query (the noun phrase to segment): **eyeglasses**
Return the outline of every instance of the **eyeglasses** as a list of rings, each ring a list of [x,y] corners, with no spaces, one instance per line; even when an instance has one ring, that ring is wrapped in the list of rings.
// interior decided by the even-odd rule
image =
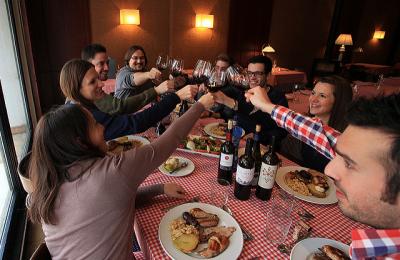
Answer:
[[[143,56],[139,57],[135,56],[132,56],[131,59],[134,60],[145,60],[145,57]]]
[[[253,72],[251,71],[247,71],[247,75],[250,77],[254,77],[252,76],[258,77],[263,76],[265,73],[262,71],[257,71]]]

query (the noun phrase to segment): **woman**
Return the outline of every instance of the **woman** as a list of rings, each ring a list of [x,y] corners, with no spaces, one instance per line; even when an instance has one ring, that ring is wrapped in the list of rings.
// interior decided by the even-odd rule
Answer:
[[[117,156],[106,154],[107,147],[103,137],[104,127],[96,121],[90,112],[82,106],[75,104],[68,104],[50,112],[41,118],[35,130],[29,173],[34,189],[31,195],[30,217],[35,222],[41,222],[45,236],[45,240],[53,259],[134,259],[131,249],[135,208],[135,202],[146,202],[153,196],[164,193],[171,197],[184,198],[184,190],[176,184],[156,185],[138,188],[148,175],[168,158],[180,142],[189,132],[203,111],[213,106],[213,97],[209,94],[204,96],[186,113],[172,124],[163,135],[150,144],[124,152]]]
[[[143,47],[136,45],[132,45],[127,51],[124,56],[125,63],[126,65],[122,68],[121,68],[116,77],[116,86],[114,96],[118,98],[126,98],[130,96],[138,94],[147,89],[154,87],[152,80],[157,80],[161,79],[161,72],[155,68],[153,68],[149,71],[147,71],[147,57],[143,48]]]
[[[174,93],[167,93],[162,100],[151,107],[135,114],[123,115],[110,115],[98,109],[94,102],[103,98],[105,94],[102,90],[103,83],[98,79],[98,75],[92,64],[86,61],[75,59],[67,62],[62,68],[60,76],[60,83],[61,89],[64,95],[70,103],[79,103],[89,110],[93,115],[97,122],[101,123],[105,128],[105,139],[110,140],[124,135],[140,133],[155,125],[159,121],[171,112],[181,100],[193,98],[197,91],[197,86],[189,85]]]
[[[344,118],[345,111],[352,100],[352,89],[348,81],[341,77],[337,76],[321,77],[316,83],[309,98],[309,115],[320,120],[323,124],[331,127],[340,132],[343,132],[347,125],[347,124]],[[291,136],[287,136],[282,142],[280,146],[279,152],[283,155],[302,166],[323,172],[326,165],[328,164],[329,160],[314,149],[295,138]]]

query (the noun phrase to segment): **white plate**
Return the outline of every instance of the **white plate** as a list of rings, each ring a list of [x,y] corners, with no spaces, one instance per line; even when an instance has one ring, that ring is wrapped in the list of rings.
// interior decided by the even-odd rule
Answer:
[[[187,166],[172,173],[172,174],[167,171],[164,166],[164,163],[157,168],[164,174],[168,176],[176,177],[180,177],[188,175],[194,171],[195,167],[193,162],[189,159],[182,157],[176,156],[172,156],[179,159],[179,163],[181,164],[185,162],[188,164]]]
[[[307,168],[296,166],[285,166],[287,167],[282,167],[278,169],[276,176],[276,183],[284,190],[290,194],[294,195],[295,197],[304,201],[310,202],[316,204],[332,204],[337,203],[336,190],[335,186],[333,182],[330,178],[328,178],[329,190],[327,191],[328,195],[324,198],[320,198],[312,196],[306,196],[292,190],[285,182],[284,177],[286,173],[290,171],[301,170],[308,170]]]
[[[224,124],[226,123],[215,122],[214,123],[210,123],[204,126],[204,132],[208,135],[217,138],[222,139],[226,139],[226,134],[222,135],[217,135],[213,133],[212,132],[211,130],[216,126],[221,125],[219,124]],[[242,129],[242,133],[241,137],[243,137],[245,133],[244,129]]]
[[[293,248],[290,255],[290,260],[307,260],[311,258],[311,254],[317,252],[319,252],[318,248],[322,247],[324,245],[329,245],[337,248],[344,252],[348,257],[349,255],[349,246],[345,244],[338,241],[333,240],[324,238],[309,238],[301,241],[296,244]]]
[[[214,260],[236,259],[239,257],[243,247],[243,235],[241,230],[238,224],[233,217],[221,209],[212,205],[208,204],[200,203],[188,203],[175,207],[167,212],[161,220],[158,233],[160,242],[164,250],[172,259],[186,260],[199,259],[197,258],[186,254],[175,248],[172,242],[170,234],[169,227],[170,223],[175,219],[181,217],[183,212],[188,211],[193,208],[199,208],[205,211],[213,214],[217,214],[220,220],[218,226],[226,226],[235,227],[236,230],[229,239],[230,243],[227,249],[216,257],[212,258]]]
[[[134,140],[139,141],[143,144],[142,145],[150,144],[150,141],[147,139],[143,137],[134,135],[127,135],[129,141],[130,140]],[[122,152],[122,148],[121,146],[121,150],[118,150],[117,148],[112,151],[111,152],[115,154],[120,154],[118,153]],[[117,140],[121,138],[126,137],[124,136],[122,137],[121,137],[113,139],[113,140]],[[109,142],[108,140],[107,144]]]

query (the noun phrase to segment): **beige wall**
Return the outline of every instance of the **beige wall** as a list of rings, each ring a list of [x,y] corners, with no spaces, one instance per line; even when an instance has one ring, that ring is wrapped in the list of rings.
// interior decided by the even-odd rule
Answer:
[[[216,55],[221,52],[226,52],[229,16],[229,0],[133,0],[129,1],[117,0],[90,0],[90,9],[92,42],[97,42],[106,46],[109,55],[115,59],[118,64],[123,64],[123,56],[128,47],[134,44],[142,45],[145,49],[149,60],[149,65],[153,67],[156,56],[161,53],[168,53],[175,57],[179,57],[185,59],[185,68],[192,68],[198,57],[213,60]],[[119,10],[124,8],[139,9],[141,23],[139,26],[133,25],[119,25]],[[204,29],[194,28],[196,13],[214,14],[214,29]]]

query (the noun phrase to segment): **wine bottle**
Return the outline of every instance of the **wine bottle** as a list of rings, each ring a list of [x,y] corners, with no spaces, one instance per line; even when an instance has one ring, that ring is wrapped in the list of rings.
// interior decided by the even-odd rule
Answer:
[[[269,200],[271,196],[272,190],[275,180],[275,178],[279,163],[279,159],[275,152],[275,136],[272,137],[271,145],[269,151],[265,153],[262,159],[262,163],[257,187],[256,192],[256,197],[262,200]]]
[[[233,121],[229,119],[228,123],[228,127],[226,133],[226,140],[221,146],[221,150],[219,163],[218,174],[218,181],[221,185],[225,182],[219,180],[225,180],[229,182],[230,183],[232,183],[232,174],[233,164],[234,146],[232,142],[232,129]]]
[[[251,183],[252,188],[256,188],[257,186],[258,181],[261,167],[261,160],[262,162],[260,147],[260,137],[261,125],[256,125],[256,131],[254,135],[254,142],[252,154],[255,161],[255,170],[253,179]]]
[[[179,108],[178,116],[181,117],[188,109],[188,102],[185,100],[183,100],[180,105],[180,110]]]
[[[236,180],[234,190],[234,196],[240,200],[245,200],[249,199],[250,195],[251,187],[251,180],[253,179],[254,171],[254,159],[252,155],[253,139],[249,137],[246,142],[245,154],[239,158],[238,163],[236,174]]]

